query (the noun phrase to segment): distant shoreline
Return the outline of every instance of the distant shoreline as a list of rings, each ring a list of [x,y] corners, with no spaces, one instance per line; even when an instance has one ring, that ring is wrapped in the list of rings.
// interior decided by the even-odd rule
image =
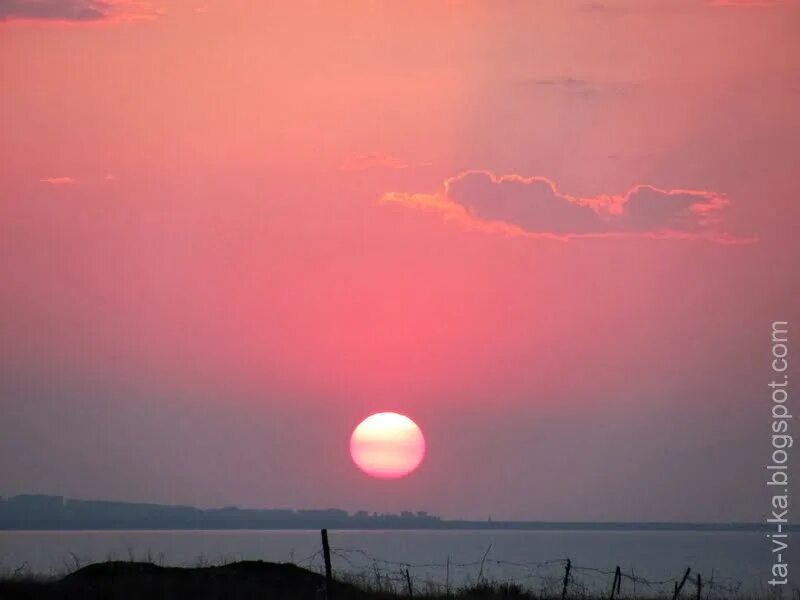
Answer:
[[[269,530],[274,531],[316,530],[324,528],[342,530],[508,531],[684,531],[711,532],[736,531],[767,531],[762,523],[640,522],[541,521],[445,519],[422,511],[393,514],[359,511],[353,513],[339,509],[250,509],[233,506],[205,509],[188,506],[96,500],[79,500],[47,495],[24,494],[6,498],[0,497],[0,531],[116,531],[120,530],[183,531]]]
[[[758,523],[676,523],[664,522],[642,523],[546,522],[522,522],[442,521],[438,526],[400,525],[365,525],[328,522],[298,523],[276,523],[272,522],[232,524],[199,523],[195,524],[164,524],[141,522],[100,523],[96,522],[78,523],[41,522],[0,523],[0,532],[35,532],[82,531],[87,532],[128,531],[317,531],[322,528],[344,531],[502,531],[518,532],[531,531],[594,532],[763,532],[766,526]],[[798,531],[799,527],[791,527],[789,531]]]

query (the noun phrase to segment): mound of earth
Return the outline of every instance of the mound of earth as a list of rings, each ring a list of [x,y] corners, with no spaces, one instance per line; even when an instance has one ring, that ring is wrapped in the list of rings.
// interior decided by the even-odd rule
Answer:
[[[11,599],[32,598],[82,600],[106,599],[111,600],[146,599],[158,600],[209,599],[238,599],[313,600],[324,598],[324,577],[295,565],[255,561],[244,561],[220,566],[191,568],[175,567],[164,567],[148,563],[115,561],[89,565],[57,581],[43,582],[3,582],[0,596]],[[335,583],[331,594],[338,600],[366,598],[365,593],[347,584]]]

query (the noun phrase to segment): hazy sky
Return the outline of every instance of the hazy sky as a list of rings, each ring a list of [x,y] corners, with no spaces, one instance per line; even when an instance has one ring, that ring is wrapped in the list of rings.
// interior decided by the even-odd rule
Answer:
[[[641,0],[590,2],[315,2],[50,0],[40,3],[0,0],[0,493],[40,492],[79,497],[196,504],[430,511],[448,516],[543,519],[760,520],[767,509],[764,468],[769,452],[770,321],[798,321],[798,141],[800,128],[800,3],[760,0]],[[362,418],[385,409],[408,414],[424,430],[429,454],[418,471],[402,481],[371,480],[353,466],[348,453],[349,433]]]

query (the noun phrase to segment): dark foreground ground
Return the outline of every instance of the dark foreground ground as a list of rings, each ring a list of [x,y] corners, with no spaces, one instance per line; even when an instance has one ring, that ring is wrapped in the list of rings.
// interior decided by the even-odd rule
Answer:
[[[0,580],[0,599],[7,600],[29,599],[86,600],[190,600],[236,600],[240,599],[279,600],[324,599],[324,576],[291,564],[280,564],[258,561],[244,561],[221,566],[189,568],[163,567],[149,563],[125,562],[116,561],[90,565],[60,579],[49,580],[33,579],[12,579]],[[449,597],[461,600],[512,598],[533,598],[515,587],[484,585],[451,592]],[[330,600],[380,600],[408,596],[407,588],[397,593],[391,593],[360,589],[347,583],[335,582]],[[445,598],[445,594],[431,595],[417,589],[412,597],[419,600]]]

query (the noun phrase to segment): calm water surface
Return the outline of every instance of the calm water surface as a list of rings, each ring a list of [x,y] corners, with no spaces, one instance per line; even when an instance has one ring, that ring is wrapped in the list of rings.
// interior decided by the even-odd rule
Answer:
[[[770,549],[764,534],[752,532],[646,532],[528,531],[391,531],[332,531],[330,535],[335,571],[358,574],[374,582],[376,577],[394,578],[410,563],[410,571],[420,584],[450,582],[454,585],[476,580],[480,572],[482,557],[489,549],[482,567],[484,576],[500,580],[514,580],[534,588],[559,586],[564,564],[552,561],[571,558],[575,585],[608,588],[611,577],[588,569],[607,571],[619,564],[624,572],[652,580],[671,580],[651,588],[654,592],[670,589],[672,579],[679,578],[687,567],[726,586],[741,582],[743,592],[763,591],[769,578]],[[112,559],[152,560],[167,565],[190,566],[250,559],[296,562],[315,569],[321,568],[319,531],[245,531],[152,531],[0,532],[0,569],[6,573],[20,567],[38,574],[60,574],[91,562]],[[795,550],[789,550],[789,562],[800,567]],[[632,588],[633,583],[624,579],[623,586]]]

